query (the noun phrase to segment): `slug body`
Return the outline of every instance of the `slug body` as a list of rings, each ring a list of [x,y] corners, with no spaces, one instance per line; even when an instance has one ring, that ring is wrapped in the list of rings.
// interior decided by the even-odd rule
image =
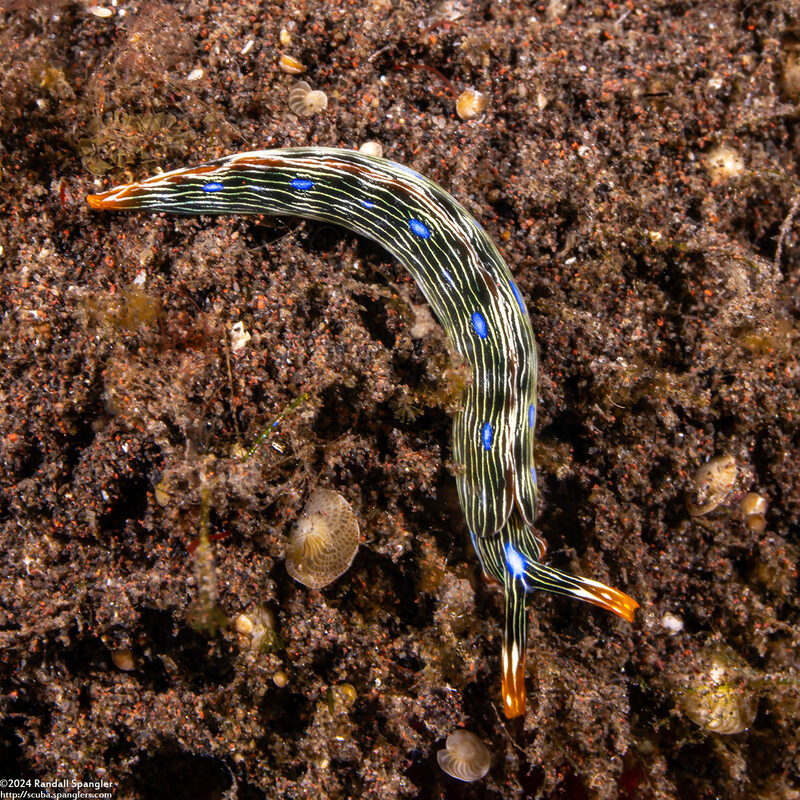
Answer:
[[[92,209],[143,210],[181,214],[248,214],[289,215],[335,223],[378,242],[410,271],[458,352],[470,362],[473,375],[453,424],[453,449],[459,498],[482,569],[502,584],[506,601],[502,657],[502,694],[507,718],[525,713],[524,663],[527,631],[526,596],[536,588],[573,596],[595,604],[631,620],[638,603],[623,593],[592,580],[576,577],[542,564],[546,546],[533,532],[538,493],[534,457],[537,375],[537,352],[530,320],[521,295],[496,247],[473,217],[441,187],[401,164],[351,151],[324,147],[256,151],[233,155],[196,167],[177,170],[87,197]]]

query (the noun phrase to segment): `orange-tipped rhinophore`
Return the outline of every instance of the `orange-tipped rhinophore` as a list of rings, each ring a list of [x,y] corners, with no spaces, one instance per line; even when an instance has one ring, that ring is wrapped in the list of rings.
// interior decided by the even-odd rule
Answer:
[[[525,652],[519,652],[515,643],[511,643],[510,648],[504,643],[502,654],[502,692],[504,716],[509,719],[524,715],[526,708],[525,670]]]

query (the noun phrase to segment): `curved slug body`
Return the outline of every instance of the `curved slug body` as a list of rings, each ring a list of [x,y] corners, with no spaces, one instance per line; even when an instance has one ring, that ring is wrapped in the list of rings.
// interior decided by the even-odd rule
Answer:
[[[537,353],[531,323],[521,295],[496,247],[469,213],[439,186],[401,164],[351,151],[321,147],[246,152],[195,167],[176,170],[88,197],[91,208],[118,210],[136,209],[181,214],[249,214],[290,215],[338,224],[379,243],[410,271],[458,351],[471,363],[473,375],[453,424],[453,448],[459,497],[479,560],[485,572],[500,580],[505,592],[505,622],[503,644],[503,698],[506,717],[519,716],[525,712],[524,659],[526,640],[526,594],[537,587],[587,600],[631,620],[637,603],[623,593],[587,579],[576,577],[542,565],[546,545],[532,533],[538,497],[533,448],[536,411]]]

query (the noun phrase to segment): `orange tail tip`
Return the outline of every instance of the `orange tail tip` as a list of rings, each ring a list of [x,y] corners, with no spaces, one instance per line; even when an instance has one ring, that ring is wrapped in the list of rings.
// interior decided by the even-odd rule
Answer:
[[[502,654],[503,669],[502,674],[502,689],[504,713],[506,718],[510,719],[525,715],[526,708],[525,671],[525,652],[520,653],[516,645],[512,643],[510,647],[504,646]]]
[[[87,196],[87,201],[91,208],[95,210],[115,210],[126,208],[125,200],[128,194],[128,190],[134,187],[138,187],[138,184],[134,183],[113,188],[105,192],[98,194],[91,194]]]
[[[625,593],[601,583],[587,578],[574,578],[580,588],[573,589],[571,593],[574,597],[584,600],[616,614],[630,622],[634,622],[634,612],[639,606],[638,602]]]
[[[104,195],[100,194],[98,195],[88,195],[86,199],[91,208],[97,210],[103,209]]]

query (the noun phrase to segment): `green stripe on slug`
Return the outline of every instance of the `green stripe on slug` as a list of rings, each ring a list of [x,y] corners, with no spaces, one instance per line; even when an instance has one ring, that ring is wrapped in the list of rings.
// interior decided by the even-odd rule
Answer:
[[[173,171],[87,197],[92,209],[143,210],[181,214],[246,214],[289,215],[335,223],[379,243],[408,269],[447,332],[455,349],[470,362],[474,374],[453,424],[453,449],[459,498],[482,569],[502,583],[506,599],[503,647],[503,698],[506,717],[520,716],[525,710],[524,665],[527,621],[526,596],[535,588],[567,594],[599,605],[631,620],[637,603],[626,595],[587,579],[577,578],[542,565],[546,545],[532,532],[538,493],[533,451],[537,385],[537,349],[524,301],[496,247],[469,213],[438,185],[401,164],[351,151],[326,148],[295,148],[239,153],[198,166]]]

